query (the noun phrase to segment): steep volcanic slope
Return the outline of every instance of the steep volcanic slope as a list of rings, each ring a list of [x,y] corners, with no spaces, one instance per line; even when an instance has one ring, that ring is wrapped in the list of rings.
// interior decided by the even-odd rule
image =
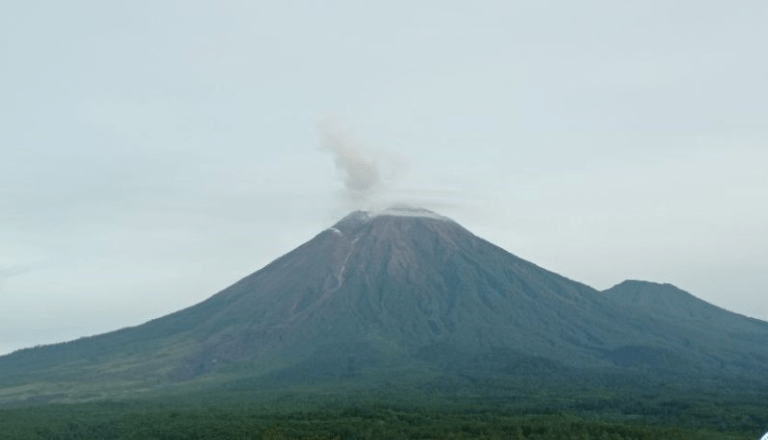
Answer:
[[[344,358],[353,354],[373,365],[397,359],[397,366],[410,365],[412,360],[446,359],[504,352],[524,356],[541,356],[576,365],[601,363],[595,348],[612,348],[632,341],[639,343],[648,338],[622,325],[636,319],[589,287],[558,276],[520,259],[475,236],[452,221],[421,210],[388,210],[375,216],[360,212],[353,213],[303,246],[178,317],[185,320],[188,313],[206,317],[195,325],[195,332],[201,336],[202,347],[196,358],[189,358],[197,374],[222,364],[245,359],[287,366],[305,359]]]
[[[724,313],[687,294],[655,295],[626,283],[603,293],[545,270],[480,239],[451,220],[426,210],[392,207],[377,214],[354,212],[301,246],[200,304],[133,328],[63,344],[26,350],[0,358],[0,402],[5,390],[46,385],[41,393],[65,392],[70,383],[87,381],[98,388],[150,388],[197,379],[240,380],[244,377],[285,383],[343,377],[363,381],[370,377],[433,377],[437,375],[460,375],[464,377],[493,377],[568,371],[659,369],[697,374],[727,373],[757,375],[768,356],[766,323]]]

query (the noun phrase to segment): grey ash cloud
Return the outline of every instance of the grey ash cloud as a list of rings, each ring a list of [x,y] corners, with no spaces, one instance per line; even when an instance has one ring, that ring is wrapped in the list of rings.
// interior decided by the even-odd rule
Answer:
[[[318,130],[322,150],[330,152],[333,156],[335,165],[342,175],[345,189],[345,197],[357,207],[368,208],[385,192],[398,171],[404,167],[403,161],[383,150],[371,148],[358,140],[350,133],[337,125],[327,121],[319,123]]]

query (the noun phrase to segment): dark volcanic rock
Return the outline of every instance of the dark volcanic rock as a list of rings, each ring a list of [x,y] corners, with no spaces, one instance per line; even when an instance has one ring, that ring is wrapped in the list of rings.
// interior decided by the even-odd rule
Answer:
[[[378,213],[354,212],[301,246],[201,303],[140,326],[64,344],[21,351],[0,358],[0,388],[41,381],[120,380],[159,384],[217,377],[223,381],[255,380],[260,383],[320,384],[340,379],[361,382],[390,377],[421,384],[472,383],[479,378],[487,383],[516,377],[561,376],[583,371],[670,371],[694,375],[730,374],[759,376],[768,357],[768,324],[721,310],[671,286],[627,281],[603,293],[529,263],[478,237],[451,220],[424,209],[392,208]]]

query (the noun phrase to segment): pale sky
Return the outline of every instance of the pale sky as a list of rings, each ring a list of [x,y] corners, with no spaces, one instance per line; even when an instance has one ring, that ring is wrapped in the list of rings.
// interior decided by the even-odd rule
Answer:
[[[520,257],[601,290],[627,279],[669,282],[713,304],[768,321],[768,25],[768,1],[750,1],[406,1],[132,1],[128,2],[0,0],[0,353],[133,326],[201,301],[306,241],[360,204],[402,202],[435,210]],[[351,200],[321,132],[327,121],[388,166],[374,201]]]

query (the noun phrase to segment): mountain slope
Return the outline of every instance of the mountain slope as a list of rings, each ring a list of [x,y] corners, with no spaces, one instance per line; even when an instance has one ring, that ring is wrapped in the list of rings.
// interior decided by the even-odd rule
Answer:
[[[663,323],[668,329],[667,340],[672,340],[678,352],[695,354],[698,362],[706,362],[720,374],[739,374],[750,373],[762,375],[768,372],[768,331],[768,323],[724,310],[706,302],[670,284],[660,284],[641,281],[627,280],[603,292],[605,296],[634,314],[647,316],[650,324]]]
[[[626,306],[658,316],[666,316],[672,318],[713,325],[731,326],[748,331],[764,328],[765,322],[727,311],[704,301],[670,284],[661,284],[643,281],[628,280],[604,291],[605,295]]]
[[[0,357],[0,400],[18,398],[31,389],[48,396],[70,396],[73,382],[81,394],[113,395],[123,391],[149,390],[203,383],[231,384],[246,381],[259,384],[338,386],[340,379],[363,386],[390,380],[412,384],[433,383],[446,377],[492,384],[524,377],[561,377],[588,372],[615,371],[630,375],[657,371],[706,377],[720,374],[758,376],[768,357],[768,324],[721,311],[683,292],[664,286],[660,294],[654,285],[622,284],[602,293],[529,263],[478,237],[451,220],[423,209],[391,208],[379,213],[354,212],[286,255],[199,304],[136,327],[63,344],[27,350]]]

